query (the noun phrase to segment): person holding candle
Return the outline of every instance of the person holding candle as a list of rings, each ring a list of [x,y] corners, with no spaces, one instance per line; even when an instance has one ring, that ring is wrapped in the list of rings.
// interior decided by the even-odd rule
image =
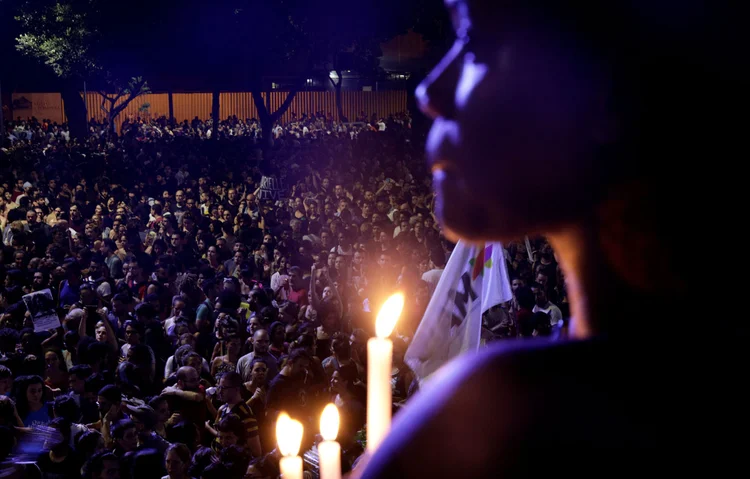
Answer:
[[[695,248],[711,234],[728,229],[718,211],[736,202],[721,192],[735,191],[728,176],[730,151],[744,141],[738,122],[715,120],[731,117],[727,107],[741,95],[744,80],[735,75],[743,61],[737,10],[727,2],[681,1],[631,2],[445,0],[456,35],[455,45],[415,92],[422,110],[435,120],[426,145],[437,197],[437,213],[450,236],[476,241],[507,241],[537,232],[547,235],[564,269],[572,313],[570,342],[497,344],[478,354],[462,356],[441,370],[397,417],[390,434],[363,470],[363,478],[613,477],[706,475],[723,478],[745,468],[742,449],[726,426],[747,423],[747,395],[739,381],[746,364],[746,323],[689,309],[679,316],[680,328],[674,327],[675,306],[693,304],[716,264],[697,260]],[[695,339],[707,323],[724,333],[721,341]]]

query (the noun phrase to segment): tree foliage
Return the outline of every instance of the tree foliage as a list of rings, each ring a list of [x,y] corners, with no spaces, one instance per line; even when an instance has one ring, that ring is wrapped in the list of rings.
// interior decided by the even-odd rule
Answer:
[[[29,0],[20,3],[16,19],[21,25],[23,32],[16,39],[18,51],[25,55],[32,57],[51,68],[59,77],[68,79],[74,77],[85,78],[100,70],[101,67],[91,51],[98,37],[96,0],[70,0],[66,2],[39,0]]]

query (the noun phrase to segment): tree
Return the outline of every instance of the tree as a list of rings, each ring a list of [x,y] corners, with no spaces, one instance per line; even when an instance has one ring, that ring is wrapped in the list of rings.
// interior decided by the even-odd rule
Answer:
[[[114,93],[109,93],[102,91],[98,92],[102,99],[101,108],[106,114],[110,134],[115,132],[114,122],[118,115],[134,100],[139,96],[145,94],[150,93],[150,89],[146,81],[141,77],[132,77],[124,87],[118,80],[110,80],[109,84],[113,86]]]
[[[94,10],[95,0],[69,0],[66,4],[51,0],[29,0],[21,2],[18,6],[16,19],[20,24],[23,32],[16,38],[16,47],[18,51],[50,67],[60,81],[61,92],[72,136],[81,139],[86,133],[86,110],[84,102],[79,92],[83,81],[100,68],[91,55],[90,48],[98,35]]]
[[[132,90],[131,80],[138,77],[139,65],[147,54],[146,35],[133,35],[133,31],[147,30],[142,13],[148,4],[145,0],[130,0],[128,9],[122,9],[117,2],[102,0],[16,0],[15,17],[22,32],[16,37],[16,49],[22,54],[48,67],[58,79],[67,117],[73,137],[80,138],[86,135],[86,107],[80,93],[84,81],[89,82],[93,90],[98,90],[105,98],[113,92],[115,97],[122,91],[127,101],[132,101],[130,94]],[[113,105],[107,117],[111,122],[121,110]],[[151,21],[146,16],[146,23]]]

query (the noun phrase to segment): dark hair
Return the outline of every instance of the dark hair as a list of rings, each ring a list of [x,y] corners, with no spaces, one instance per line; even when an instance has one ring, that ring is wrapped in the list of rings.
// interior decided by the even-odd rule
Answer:
[[[150,398],[149,398],[147,402],[147,403],[150,407],[156,411],[161,403],[164,402],[168,402],[167,398],[164,396],[154,396]]]
[[[109,451],[100,451],[92,456],[88,463],[88,477],[92,478],[99,477],[104,470],[104,462],[116,462],[119,464],[120,460],[116,455]]]
[[[49,352],[51,352],[57,356],[60,370],[64,372],[68,372],[67,365],[64,358],[62,352],[57,348],[53,347],[49,347],[44,350],[44,357]]]
[[[124,325],[124,327],[126,330],[129,326],[135,330],[143,341],[145,333],[145,328],[142,322],[135,320],[127,320]]]
[[[57,417],[48,422],[48,427],[55,428],[60,436],[55,435],[51,436],[56,440],[56,445],[52,448],[54,449],[57,447],[62,447],[69,448],[71,431],[71,422],[65,418],[61,417]]]
[[[165,458],[170,452],[174,452],[185,465],[189,466],[191,462],[191,454],[189,448],[185,444],[179,443],[173,443],[166,449],[165,454]]]
[[[552,327],[549,314],[541,311],[538,311],[532,315],[531,320],[534,329],[538,335],[544,337],[552,335]]]
[[[238,445],[234,445],[223,449],[220,452],[220,462],[226,465],[229,470],[229,477],[243,477],[249,464],[250,458],[248,452],[242,447]]]
[[[126,419],[115,422],[111,426],[111,434],[113,439],[122,439],[126,430],[137,427],[132,420]]]
[[[242,302],[241,297],[238,292],[223,290],[219,294],[217,300],[221,305],[222,309],[230,309],[236,311],[240,307]]]
[[[76,364],[68,371],[70,375],[74,375],[78,378],[84,380],[88,379],[93,373],[91,366],[84,364]]]
[[[12,377],[12,371],[7,367],[3,365],[0,365],[0,379],[6,379]]]
[[[96,341],[95,341],[90,343],[89,343],[86,349],[86,354],[87,364],[92,365],[104,360],[105,360],[110,353],[110,345]]]
[[[307,359],[308,361],[312,360],[310,354],[303,348],[297,348],[290,353],[287,359],[288,363],[292,364],[302,359]]]
[[[200,447],[193,455],[188,473],[189,477],[198,478],[202,477],[205,469],[214,462],[215,454],[211,448],[205,447]]]
[[[108,401],[114,404],[119,404],[122,400],[122,395],[121,391],[116,385],[109,384],[101,388],[96,395],[104,397]]]
[[[18,341],[18,332],[14,329],[7,327],[0,329],[0,351],[5,352],[13,352]]]
[[[211,290],[216,287],[216,282],[211,279],[207,279],[203,281],[201,285],[201,289],[206,296],[208,296]]]
[[[516,299],[518,303],[522,308],[531,310],[534,306],[535,302],[535,297],[530,287],[526,286],[521,286],[516,291]]]
[[[273,341],[275,329],[276,330],[280,328],[285,334],[286,328],[285,324],[279,321],[274,321],[271,325],[268,330],[269,336],[272,343]]]
[[[278,318],[278,309],[273,306],[265,306],[260,312],[260,319],[264,326],[267,326]]]
[[[155,449],[149,448],[136,451],[132,459],[131,478],[150,479],[160,478],[166,473],[165,466],[164,456]]]
[[[76,423],[80,421],[81,413],[79,406],[71,396],[59,396],[54,400],[53,407],[54,416],[63,418],[71,423]]]
[[[106,384],[105,378],[100,374],[91,374],[85,381],[85,392],[94,393],[98,395],[98,392],[104,388]]]
[[[181,443],[186,445],[190,450],[194,450],[197,444],[199,432],[195,424],[183,420],[166,428],[167,436],[167,441],[171,443]]]
[[[118,293],[113,296],[112,301],[116,300],[123,303],[124,304],[130,304],[132,301],[132,297],[127,294],[123,293]]]
[[[11,396],[15,402],[18,413],[20,418],[23,419],[29,414],[29,405],[27,397],[27,390],[31,385],[38,384],[44,385],[44,381],[41,376],[35,375],[29,375],[27,376],[20,376],[14,380]]]
[[[221,379],[227,382],[230,387],[240,387],[243,383],[241,375],[235,371],[228,371],[221,376]]]
[[[85,458],[89,457],[93,455],[99,442],[103,437],[99,431],[93,430],[86,430],[76,435],[74,439],[75,450]]]
[[[334,336],[332,340],[332,348],[335,355],[343,359],[349,359],[351,355],[351,347],[348,336],[342,333],[338,332]]]

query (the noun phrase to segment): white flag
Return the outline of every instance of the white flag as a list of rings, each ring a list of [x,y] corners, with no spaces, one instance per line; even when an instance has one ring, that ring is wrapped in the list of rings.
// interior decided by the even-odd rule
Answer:
[[[479,350],[481,341],[482,314],[493,306],[512,300],[512,294],[506,267],[502,245],[498,243],[467,245],[460,240],[451,255],[428,306],[424,316],[405,355],[405,360],[421,382],[446,362],[462,353]]]

